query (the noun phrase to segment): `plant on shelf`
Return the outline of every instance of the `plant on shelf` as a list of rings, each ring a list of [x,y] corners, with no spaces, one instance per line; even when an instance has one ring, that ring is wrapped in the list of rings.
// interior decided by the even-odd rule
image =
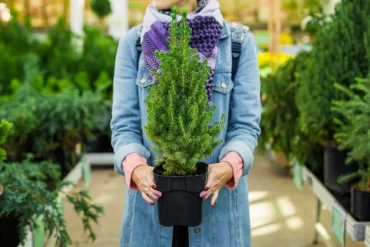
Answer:
[[[333,123],[333,121],[336,116],[330,109],[332,100],[337,100],[346,99],[346,95],[334,88],[334,84],[337,83],[347,87],[354,83],[354,78],[359,77],[365,77],[369,71],[369,59],[366,55],[366,50],[365,33],[369,29],[367,20],[370,12],[370,1],[345,0],[338,4],[335,13],[332,18],[332,22],[326,25],[318,32],[312,48],[311,55],[314,61],[301,78],[302,82],[298,91],[297,104],[301,113],[300,124],[305,132],[307,132],[311,137],[324,145],[333,143],[335,134],[337,129]]]
[[[182,14],[182,19],[180,23],[176,23],[177,8],[172,8],[172,22],[169,29],[170,36],[168,40],[169,51],[157,51],[156,54],[160,62],[159,72],[153,71],[157,83],[150,88],[145,102],[147,106],[148,120],[145,130],[148,137],[153,143],[154,149],[158,154],[154,171],[157,188],[164,194],[159,201],[159,214],[161,225],[199,225],[201,220],[202,201],[199,197],[199,193],[204,189],[208,165],[199,161],[212,154],[213,149],[222,142],[214,139],[220,132],[224,124],[224,115],[220,121],[210,124],[216,106],[208,103],[206,89],[206,85],[210,70],[206,61],[201,63],[195,49],[190,47],[190,38],[191,30],[188,26],[186,19],[186,10]],[[171,178],[177,184],[183,189],[173,191],[165,185]],[[183,210],[173,205],[182,205],[189,208],[185,210],[193,215],[184,214],[182,218],[176,213]],[[192,188],[183,188],[183,184],[192,183]],[[176,197],[182,201],[176,203]],[[166,208],[174,208],[169,212]]]
[[[297,121],[299,114],[295,101],[296,93],[298,89],[300,81],[298,78],[303,71],[308,68],[310,61],[310,52],[301,52],[296,57],[289,60],[281,66],[273,73],[262,79],[261,88],[261,92],[265,97],[261,123],[262,134],[259,141],[261,144],[259,149],[263,151],[268,151],[272,150],[276,153],[283,153],[289,161],[296,160],[299,164],[309,166],[314,172],[318,172],[322,162],[320,157],[316,157],[322,154],[321,149],[317,143],[311,142],[300,129]]]
[[[354,78],[359,77],[364,78],[369,72],[369,66],[370,62],[369,58],[366,54],[366,43],[365,34],[369,31],[368,18],[370,11],[370,1],[343,0],[336,7],[335,13],[332,16],[332,21],[321,28],[317,34],[312,46],[311,57],[312,55],[312,63],[304,72],[300,78],[301,82],[297,94],[297,106],[300,113],[299,124],[302,130],[310,140],[320,144],[325,147],[324,158],[324,183],[329,189],[338,194],[346,194],[350,192],[350,184],[338,184],[337,179],[341,174],[356,170],[356,166],[346,166],[344,162],[346,158],[346,150],[338,151],[338,144],[333,136],[338,132],[338,127],[334,123],[334,119],[338,117],[338,113],[331,111],[332,102],[339,100],[347,100],[348,96],[334,87],[335,82],[347,88],[356,82]]]
[[[6,147],[12,161],[22,161],[27,153],[33,153],[36,160],[52,160],[58,163],[62,168],[62,176],[66,175],[77,162],[75,150],[76,144],[87,138],[91,138],[91,133],[93,129],[100,129],[100,123],[99,114],[103,111],[101,101],[98,95],[90,92],[85,92],[81,94],[75,89],[71,89],[55,94],[46,95],[35,91],[26,85],[18,90],[11,100],[1,105],[0,113],[0,117],[6,118],[14,124],[14,128],[9,137]]]
[[[345,174],[339,178],[340,182],[346,182],[355,178],[359,178],[360,179],[358,183],[352,187],[351,193],[351,210],[356,218],[365,221],[370,221],[370,163],[369,159],[370,155],[370,136],[369,132],[370,126],[370,78],[358,80],[358,83],[351,85],[350,90],[340,85],[335,85],[337,89],[346,94],[350,100],[346,101],[335,101],[332,108],[340,117],[336,119],[336,122],[340,129],[340,130],[335,136],[338,143],[342,143],[339,148],[349,150],[347,163],[356,162],[360,163],[358,171],[349,174]]]
[[[27,159],[17,163],[4,163],[5,154],[4,150],[0,149],[0,184],[2,192],[0,195],[0,224],[2,224],[1,219],[12,216],[16,219],[17,223],[15,230],[18,236],[2,236],[0,239],[1,246],[8,246],[14,243],[14,238],[24,244],[26,237],[27,226],[36,231],[38,219],[41,219],[46,233],[50,236],[54,236],[57,240],[58,246],[64,247],[71,244],[71,239],[67,231],[65,221],[59,200],[63,194],[67,201],[72,204],[74,209],[78,215],[82,214],[82,222],[85,230],[88,234],[88,239],[94,241],[96,237],[91,224],[93,222],[98,223],[99,218],[103,213],[103,207],[92,203],[88,192],[84,190],[70,193],[63,192],[66,187],[74,185],[68,182],[61,182],[59,178],[60,174],[59,167],[54,164],[48,162],[34,163]],[[5,120],[1,120],[0,125],[0,144],[4,144],[7,135],[12,125]],[[51,190],[45,182],[46,178],[51,178],[57,185],[56,190]],[[4,225],[2,229],[9,226]],[[9,232],[14,229],[8,229]]]

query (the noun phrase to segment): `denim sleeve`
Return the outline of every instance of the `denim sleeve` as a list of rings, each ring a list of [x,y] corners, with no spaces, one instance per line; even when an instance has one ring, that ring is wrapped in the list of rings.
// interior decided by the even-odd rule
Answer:
[[[139,99],[137,86],[135,82],[137,74],[136,59],[133,55],[126,36],[120,39],[116,56],[115,65],[113,85],[113,94],[112,115],[111,124],[112,136],[111,140],[114,151],[114,168],[117,173],[124,175],[124,171],[122,169],[122,162],[129,153],[137,153],[146,159],[149,159],[150,153],[147,148],[143,145],[142,140],[141,118],[139,104]]]
[[[256,42],[254,35],[249,31],[242,45],[242,51],[240,57],[238,70],[235,75],[234,86],[232,93],[230,102],[228,127],[225,140],[225,144],[221,150],[219,160],[222,160],[227,153],[232,151],[236,152],[242,157],[243,163],[243,176],[248,175],[254,160],[254,151],[258,143],[257,139],[260,134],[261,130],[259,126],[261,115],[260,88],[260,80],[258,62],[258,54]]]

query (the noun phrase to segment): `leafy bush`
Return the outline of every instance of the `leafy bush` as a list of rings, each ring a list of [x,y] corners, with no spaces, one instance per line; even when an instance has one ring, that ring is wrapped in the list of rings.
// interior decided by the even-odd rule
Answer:
[[[311,139],[324,145],[335,141],[334,136],[337,130],[333,122],[337,115],[331,111],[331,104],[333,100],[346,100],[346,95],[342,92],[335,89],[333,84],[338,83],[344,87],[348,87],[354,83],[354,78],[359,77],[365,77],[369,71],[369,66],[370,62],[365,52],[367,45],[364,37],[369,30],[368,19],[370,12],[370,1],[343,0],[337,7],[331,23],[324,26],[317,34],[313,44],[312,55],[312,62],[301,78],[302,82],[298,90],[297,105],[300,112],[300,117],[299,122],[303,130]]]
[[[87,73],[90,82],[94,82],[98,80],[102,73],[106,73],[109,79],[109,84],[112,85],[111,80],[113,76],[114,67],[116,50],[118,45],[118,41],[109,36],[105,35],[100,31],[96,28],[86,27],[82,54],[79,63],[79,71],[83,71]],[[95,85],[91,85],[93,89],[97,89],[97,85],[93,84]],[[112,91],[112,88],[109,89]]]
[[[76,164],[75,149],[75,145],[80,142],[91,137],[92,130],[96,129],[100,129],[99,121],[100,113],[104,111],[101,99],[96,93],[86,92],[81,94],[75,89],[67,89],[59,93],[47,95],[35,91],[30,87],[25,86],[19,89],[16,95],[8,102],[1,105],[0,114],[1,118],[5,117],[14,124],[14,128],[9,137],[9,141],[6,147],[12,160],[19,161],[25,158],[24,154],[33,153],[38,160],[50,159],[56,162],[62,162],[56,152],[60,152],[62,156],[66,159],[65,164],[60,165],[65,166],[67,170],[63,170],[63,176],[69,170],[69,166]]]
[[[67,186],[73,185],[68,182],[61,183],[60,176],[59,166],[48,162],[34,163],[27,159],[19,163],[4,163],[3,159],[5,155],[4,151],[0,149],[0,180],[4,191],[0,198],[0,217],[11,215],[15,215],[19,220],[19,234],[23,245],[26,238],[26,226],[30,226],[35,229],[37,219],[41,219],[49,236],[54,234],[59,244],[64,247],[71,244],[71,240],[67,231],[64,217],[58,201],[59,193],[65,194],[68,202],[72,204],[77,214],[82,213],[82,221],[84,226],[84,230],[88,232],[90,240],[95,240],[95,234],[92,229],[91,225],[92,221],[97,223],[100,216],[103,212],[103,207],[91,203],[91,198],[86,190],[67,194],[62,190]],[[0,144],[4,143],[7,134],[12,125],[3,119],[0,123]],[[46,183],[47,179],[51,179],[57,186],[55,191],[50,191]]]
[[[153,85],[145,101],[147,105],[148,117],[148,124],[144,127],[148,136],[155,144],[153,149],[160,152],[157,158],[157,164],[163,163],[164,175],[191,175],[196,173],[196,164],[203,159],[212,153],[212,149],[221,143],[214,138],[220,132],[224,121],[220,122],[216,122],[210,125],[215,107],[215,105],[209,105],[207,101],[207,96],[205,87],[210,71],[206,61],[200,63],[196,50],[189,47],[191,29],[188,26],[186,20],[186,12],[183,12],[182,20],[178,27],[176,19],[177,9],[173,7],[172,14],[172,22],[170,26],[169,51],[157,51],[156,54],[160,62],[160,73],[153,71],[158,85]]]
[[[262,132],[259,143],[263,145],[262,150],[266,150],[264,145],[269,144],[268,147],[277,152],[282,152],[287,156],[290,161],[295,160],[301,164],[306,164],[316,170],[316,166],[321,163],[320,155],[321,151],[316,143],[309,140],[301,130],[297,122],[299,116],[299,112],[296,105],[296,95],[300,82],[299,77],[302,71],[306,70],[310,60],[310,53],[306,52],[301,52],[296,57],[289,60],[283,65],[278,68],[275,72],[262,79],[261,88],[261,92],[266,98],[264,105],[261,121],[261,126]]]
[[[71,80],[73,79],[74,75],[78,72],[80,55],[74,41],[79,39],[72,32],[69,27],[66,23],[63,18],[60,18],[56,24],[48,30],[47,37],[46,41],[42,42],[39,46],[38,50],[34,50],[40,57],[40,68],[42,68],[45,78],[54,77],[59,79],[64,78]]]

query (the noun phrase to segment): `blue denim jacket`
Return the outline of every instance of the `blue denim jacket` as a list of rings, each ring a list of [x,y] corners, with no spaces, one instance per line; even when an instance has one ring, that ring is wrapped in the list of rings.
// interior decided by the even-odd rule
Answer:
[[[216,139],[223,139],[224,143],[215,148],[213,154],[202,161],[209,164],[218,163],[229,151],[235,151],[243,158],[243,176],[249,174],[254,158],[253,154],[260,131],[259,123],[261,114],[260,93],[260,81],[257,56],[257,48],[255,39],[252,33],[248,31],[243,42],[239,65],[233,82],[231,78],[232,64],[230,23],[224,22],[219,44],[212,95],[212,101],[216,106],[213,121],[219,120],[224,112],[226,117],[226,126]],[[115,153],[114,168],[119,174],[124,175],[121,165],[124,158],[131,153],[138,153],[147,159],[149,165],[154,165],[156,155],[151,148],[152,144],[145,134],[143,127],[147,122],[146,106],[144,100],[147,94],[147,90],[153,83],[149,77],[141,56],[137,69],[137,58],[136,43],[139,27],[133,27],[120,41],[116,58],[114,82],[113,104],[111,125],[112,133],[112,144]],[[190,247],[250,247],[250,227],[248,193],[248,184],[247,179],[240,179],[236,189],[230,190],[225,188],[221,189],[215,208],[210,207],[210,199],[206,200],[203,207],[203,222],[199,227],[189,227]],[[121,247],[171,247],[172,233],[172,227],[164,227],[158,224],[157,205],[153,206],[146,203],[139,192],[127,189],[121,233]]]

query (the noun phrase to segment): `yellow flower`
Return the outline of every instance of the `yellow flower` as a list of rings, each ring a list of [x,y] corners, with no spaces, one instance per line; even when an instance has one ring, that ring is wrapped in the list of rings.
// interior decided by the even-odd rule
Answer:
[[[274,54],[276,53],[264,52],[260,52],[258,55],[259,68],[265,68],[270,66],[271,65],[274,67],[276,67],[285,63],[291,58],[293,57],[284,53]]]

